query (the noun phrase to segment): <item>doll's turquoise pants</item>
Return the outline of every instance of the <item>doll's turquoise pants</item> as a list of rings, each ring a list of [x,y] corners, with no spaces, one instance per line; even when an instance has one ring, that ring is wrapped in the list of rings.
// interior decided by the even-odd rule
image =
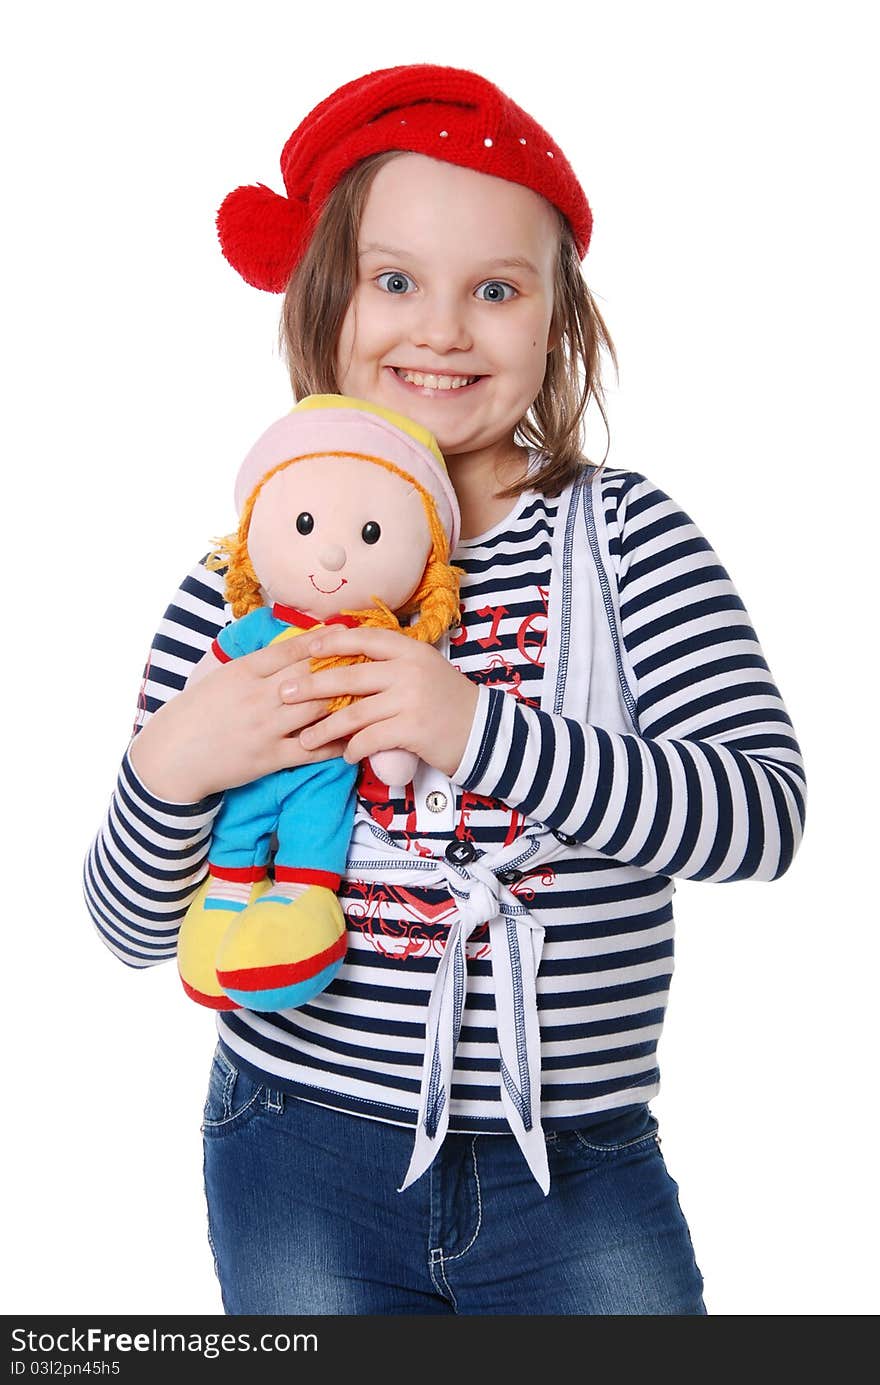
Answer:
[[[269,863],[271,835],[277,833],[276,866],[332,872],[340,876],[344,875],[356,804],[357,763],[350,764],[340,757],[275,772],[226,791],[221,809],[215,821],[209,865],[228,869],[260,866]]]

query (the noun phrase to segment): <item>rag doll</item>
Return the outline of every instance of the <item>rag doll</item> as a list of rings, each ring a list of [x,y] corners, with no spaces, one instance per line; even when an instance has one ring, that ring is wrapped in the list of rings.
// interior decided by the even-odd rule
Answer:
[[[461,527],[458,506],[442,455],[428,430],[379,406],[335,394],[307,396],[260,437],[243,462],[234,488],[239,530],[220,542],[214,561],[227,567],[225,593],[234,615],[189,678],[202,678],[225,662],[322,624],[382,626],[433,644],[458,618],[459,569],[448,564]],[[211,1008],[274,1011],[303,1005],[325,988],[341,967],[346,949],[345,919],[337,896],[353,827],[358,766],[338,757],[272,773],[227,791],[214,826],[208,875],[183,920],[178,945],[178,968],[190,998]],[[387,785],[406,785],[414,775],[418,758],[404,750],[388,750],[370,757],[372,772]],[[363,657],[311,659],[312,669],[363,661]],[[277,840],[272,881],[267,875],[273,834]],[[331,712],[353,700],[342,696],[329,703]],[[413,617],[402,626],[397,615]]]

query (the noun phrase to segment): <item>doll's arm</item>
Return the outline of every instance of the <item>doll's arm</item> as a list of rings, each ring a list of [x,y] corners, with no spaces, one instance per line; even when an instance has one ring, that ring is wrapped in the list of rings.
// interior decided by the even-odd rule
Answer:
[[[623,483],[610,480],[609,508],[616,502],[616,519],[608,521],[610,546],[619,590],[623,640],[636,676],[637,734],[617,733],[588,722],[531,708],[504,691],[480,685],[472,733],[452,778],[466,790],[501,801],[526,816],[607,856],[658,874],[716,882],[776,879],[787,870],[803,836],[806,790],[803,762],[791,721],[744,606],[720,560],[686,513],[642,476],[631,472]]]
[[[419,759],[414,753],[404,750],[379,751],[368,759],[373,771],[379,780],[390,787],[404,787],[412,781],[418,767]]]
[[[212,672],[222,666],[222,661],[215,655],[213,648],[208,649],[192,670],[187,679],[186,686],[191,687]]]
[[[270,617],[266,608],[259,607],[242,617],[232,620],[222,627],[186,679],[188,689],[224,664],[265,647],[274,632],[270,624]]]

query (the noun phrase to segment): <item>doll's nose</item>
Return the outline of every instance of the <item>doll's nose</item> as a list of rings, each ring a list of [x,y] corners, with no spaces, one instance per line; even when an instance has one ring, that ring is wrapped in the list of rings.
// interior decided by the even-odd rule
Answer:
[[[320,561],[325,568],[330,571],[338,571],[344,566],[346,559],[346,553],[343,547],[336,545],[326,545],[320,550],[318,555]]]

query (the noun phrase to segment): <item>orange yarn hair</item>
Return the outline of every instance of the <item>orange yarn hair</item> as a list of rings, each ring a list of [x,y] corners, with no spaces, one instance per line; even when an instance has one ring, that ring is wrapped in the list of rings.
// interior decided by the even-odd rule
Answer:
[[[397,475],[419,492],[431,535],[432,547],[420,584],[400,612],[405,615],[418,611],[418,618],[411,625],[401,626],[397,616],[380,598],[373,596],[375,606],[361,610],[346,609],[340,613],[356,617],[360,626],[392,629],[414,639],[433,644],[459,619],[459,581],[465,570],[449,564],[449,539],[439,518],[433,497],[404,470],[381,457],[347,451],[329,451],[307,454],[281,462],[266,473],[245,502],[237,532],[212,541],[214,545],[205,565],[214,572],[226,565],[225,596],[236,619],[265,604],[249,555],[247,541],[252,511],[264,485],[279,472],[299,461],[320,457],[345,457],[376,464]],[[310,662],[311,672],[370,661],[363,655],[313,657]],[[329,702],[328,712],[336,711],[357,700],[356,695],[340,695]]]

